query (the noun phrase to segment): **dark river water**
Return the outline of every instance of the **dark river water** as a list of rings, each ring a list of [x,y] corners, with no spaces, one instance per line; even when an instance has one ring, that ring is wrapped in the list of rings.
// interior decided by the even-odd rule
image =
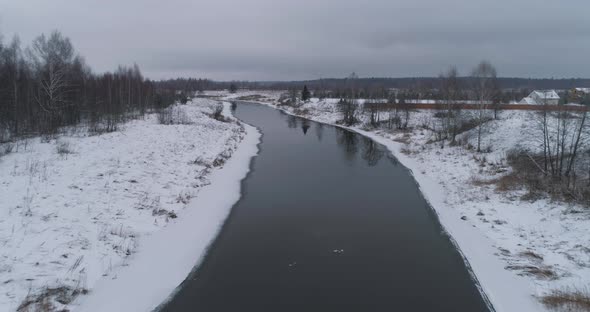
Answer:
[[[307,312],[318,311],[488,311],[460,256],[442,229],[407,169],[397,163],[384,147],[352,132],[290,116],[268,107],[240,102],[234,112],[238,118],[258,128],[263,134],[260,153],[252,162],[252,171],[243,182],[243,194],[201,265],[191,273],[168,302],[160,307],[162,311],[302,311]]]

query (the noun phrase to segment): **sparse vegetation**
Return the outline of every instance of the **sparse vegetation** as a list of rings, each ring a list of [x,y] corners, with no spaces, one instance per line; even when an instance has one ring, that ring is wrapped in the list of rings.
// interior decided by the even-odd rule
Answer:
[[[66,305],[72,302],[79,294],[85,294],[89,291],[84,288],[73,288],[66,286],[61,286],[59,287],[47,287],[37,293],[28,295],[17,308],[17,312],[51,312],[56,311],[55,303]]]
[[[558,311],[579,312],[590,311],[590,294],[587,289],[567,288],[561,290],[555,290],[546,295],[542,296],[540,299],[543,304],[549,308]]]
[[[214,107],[212,115],[212,118],[219,121],[226,121],[224,116],[223,115],[223,104],[219,103]]]
[[[15,145],[13,143],[9,142],[1,144],[0,145],[0,157],[12,153],[13,150]]]
[[[69,154],[72,154],[73,152],[71,145],[68,141],[58,140],[56,143],[56,149],[57,153],[61,156],[65,156]]]
[[[533,200],[545,197],[547,195],[556,200],[574,202],[590,207],[590,178],[582,179],[578,174],[575,183],[570,180],[552,176],[545,173],[541,166],[544,158],[542,155],[532,154],[523,150],[511,150],[507,155],[507,160],[512,169],[510,173],[498,179],[498,190],[503,191],[512,190],[525,187],[528,192],[523,199]]]
[[[158,123],[165,125],[187,125],[192,123],[190,119],[186,113],[181,107],[177,106],[171,106],[166,108],[162,109],[158,112]]]
[[[341,123],[347,126],[351,126],[357,123],[358,123],[357,113],[358,107],[358,105],[355,100],[345,99],[341,99],[338,105],[339,105],[339,109],[342,114],[342,118]]]

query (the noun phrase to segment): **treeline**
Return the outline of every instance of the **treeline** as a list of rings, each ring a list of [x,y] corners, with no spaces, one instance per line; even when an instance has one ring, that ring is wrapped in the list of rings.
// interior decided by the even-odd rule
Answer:
[[[345,98],[350,97],[372,99],[380,99],[387,98],[393,91],[406,94],[407,98],[440,100],[444,99],[444,95],[440,88],[442,81],[441,77],[389,78],[360,78],[354,73],[350,75],[355,77],[355,94],[350,94],[350,77],[299,81],[227,81],[223,82],[204,79],[182,78],[157,82],[164,87],[193,92],[207,90],[233,90],[237,89],[264,90],[286,90],[299,91],[306,85],[315,97]],[[590,79],[552,79],[502,78],[496,80],[499,91],[497,100],[502,103],[508,103],[512,101],[518,101],[527,96],[534,90],[546,89],[567,90],[577,87],[590,87]],[[476,82],[471,76],[457,77],[457,83],[467,89]],[[468,92],[463,92],[457,95],[460,100],[469,100],[471,96]]]
[[[0,37],[0,142],[7,141],[23,135],[54,134],[62,127],[87,122],[91,131],[116,131],[117,124],[125,119],[142,115],[149,109],[166,107],[175,101],[175,91],[161,88],[152,81],[143,77],[138,66],[134,65],[130,67],[120,66],[116,71],[102,74],[95,74],[75,50],[70,40],[57,31],[53,31],[49,36],[43,34],[34,39],[30,46],[23,48],[17,35],[6,45]]]
[[[497,79],[499,88],[504,90],[533,89],[557,89],[564,90],[576,87],[590,87],[590,79],[575,78],[567,79],[545,79],[523,78],[514,78],[498,77]],[[408,78],[358,78],[357,83],[360,89],[375,90],[382,88],[389,89],[391,88],[404,89],[414,88],[418,86],[425,89],[437,89],[441,82],[439,77],[410,77]],[[331,90],[344,89],[348,78],[335,78],[299,81],[269,82],[253,82],[249,83],[241,82],[237,82],[241,87],[273,89],[282,90],[293,88],[300,89],[305,85],[312,89],[322,89]],[[458,77],[459,82],[466,85],[471,85],[473,82],[473,78],[468,76]]]
[[[230,83],[215,82],[211,80],[207,79],[185,78],[175,78],[177,79],[172,79],[157,81],[156,84],[159,88],[172,90],[176,90],[181,91],[186,94],[193,94],[196,92],[201,92],[207,90],[220,90],[229,88]]]

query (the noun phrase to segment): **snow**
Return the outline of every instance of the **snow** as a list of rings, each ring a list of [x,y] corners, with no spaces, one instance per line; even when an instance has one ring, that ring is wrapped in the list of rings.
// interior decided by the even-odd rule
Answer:
[[[411,170],[425,197],[439,217],[441,223],[461,252],[485,295],[493,305],[496,311],[546,311],[537,298],[555,289],[570,287],[586,288],[590,279],[590,233],[588,229],[589,213],[567,213],[571,211],[588,211],[583,207],[542,199],[533,202],[521,199],[525,190],[512,190],[508,192],[498,192],[494,185],[473,181],[490,181],[501,176],[510,169],[506,162],[506,152],[517,147],[538,150],[540,146],[536,133],[538,126],[538,119],[532,111],[502,111],[499,119],[487,123],[483,130],[482,147],[491,149],[490,153],[480,154],[461,146],[452,147],[447,145],[441,149],[440,144],[429,143],[435,136],[421,125],[434,126],[438,121],[429,110],[412,111],[410,125],[413,130],[407,133],[382,129],[367,129],[361,125],[348,128],[371,138],[387,147],[403,165]],[[284,106],[278,107],[291,114],[296,113],[312,120],[334,125],[341,117],[333,100],[312,100],[295,109]],[[476,136],[473,130],[463,134],[458,138],[475,145]],[[530,268],[552,271],[556,276],[546,276],[529,273]],[[262,103],[275,107],[274,103],[267,101]]]
[[[89,296],[82,297],[81,305],[77,311],[89,312],[114,311],[151,311],[164,301],[188,275],[194,267],[200,263],[204,256],[207,248],[216,236],[230,212],[232,207],[240,198],[241,181],[249,171],[250,159],[257,154],[260,135],[255,128],[246,125],[247,133],[243,144],[226,163],[223,170],[216,171],[210,178],[211,184],[202,189],[197,198],[190,202],[186,212],[177,223],[155,234],[146,241],[131,265],[119,270],[115,279],[102,279]]]
[[[34,138],[18,142],[14,152],[0,158],[0,274],[0,311],[13,311],[26,298],[42,294],[44,290],[65,287],[70,295],[75,290],[90,290],[89,296],[79,296],[74,305],[49,299],[56,309],[72,309],[81,303],[80,310],[96,306],[93,302],[107,292],[111,296],[108,302],[121,298],[133,298],[138,289],[151,296],[140,303],[156,305],[167,297],[190,271],[216,233],[234,203],[240,197],[239,186],[248,169],[250,159],[257,151],[258,131],[231,118],[228,122],[214,120],[209,116],[219,101],[197,98],[186,105],[179,105],[173,108],[188,124],[160,125],[156,113],[125,123],[120,131],[92,136],[86,130],[74,129],[56,139],[46,140]],[[129,275],[137,279],[133,287],[128,287]],[[67,149],[69,153],[58,154],[58,146]],[[229,115],[229,105],[225,103],[224,114]],[[124,311],[137,310],[129,305]],[[139,277],[132,274],[141,271]]]

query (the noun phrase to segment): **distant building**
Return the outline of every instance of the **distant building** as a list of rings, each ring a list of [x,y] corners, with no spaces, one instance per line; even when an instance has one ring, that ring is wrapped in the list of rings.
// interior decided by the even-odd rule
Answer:
[[[567,99],[571,102],[580,104],[582,103],[590,97],[590,88],[573,88],[569,93],[568,95],[569,99]]]
[[[516,104],[534,105],[537,105],[536,101],[530,97],[526,97],[524,98],[519,102]]]
[[[529,96],[522,99],[518,104],[537,105],[558,105],[560,98],[555,90],[534,90]]]

